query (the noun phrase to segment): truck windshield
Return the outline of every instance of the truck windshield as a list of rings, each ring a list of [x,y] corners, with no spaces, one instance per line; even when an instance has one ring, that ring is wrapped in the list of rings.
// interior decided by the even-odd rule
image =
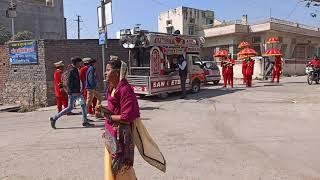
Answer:
[[[130,66],[133,67],[150,67],[150,49],[144,48],[136,48],[131,50],[130,59]]]

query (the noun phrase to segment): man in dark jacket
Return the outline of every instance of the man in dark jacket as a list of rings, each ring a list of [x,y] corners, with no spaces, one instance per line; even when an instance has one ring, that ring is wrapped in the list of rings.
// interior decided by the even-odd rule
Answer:
[[[179,70],[179,74],[181,82],[181,86],[182,94],[183,94],[181,98],[185,98],[186,96],[186,82],[188,74],[188,70],[187,63],[186,59],[181,55],[179,58],[179,65],[178,63]]]
[[[81,92],[81,84],[79,72],[78,68],[80,67],[82,61],[81,58],[76,57],[72,57],[74,58],[71,58],[72,64],[67,80],[67,85],[68,103],[68,107],[54,116],[55,117],[50,117],[51,126],[53,129],[57,129],[55,125],[57,120],[62,116],[72,111],[74,103],[78,99],[82,102],[81,105],[82,111],[83,121],[82,125],[85,127],[90,127],[94,125],[88,122],[87,113],[86,103],[85,102]]]

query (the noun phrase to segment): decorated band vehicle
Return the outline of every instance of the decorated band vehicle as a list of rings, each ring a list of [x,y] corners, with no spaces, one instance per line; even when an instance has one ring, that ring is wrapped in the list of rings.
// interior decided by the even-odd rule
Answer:
[[[132,33],[131,29],[121,30],[120,35],[120,41],[123,47],[130,49],[129,54],[129,73],[128,80],[134,89],[135,93],[141,96],[149,96],[158,95],[164,98],[168,96],[168,93],[177,92],[181,91],[181,84],[178,67],[179,59],[182,55],[187,62],[188,77],[186,83],[186,89],[196,93],[200,91],[201,83],[205,82],[205,77],[203,69],[197,63],[200,59],[200,49],[204,42],[203,38],[196,36],[189,36],[173,34],[168,34],[143,31],[135,28]]]

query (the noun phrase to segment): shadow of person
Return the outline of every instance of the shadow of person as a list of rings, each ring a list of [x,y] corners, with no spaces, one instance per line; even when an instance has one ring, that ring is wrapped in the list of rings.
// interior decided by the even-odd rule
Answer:
[[[91,127],[74,127],[60,128],[56,128],[56,130],[65,130],[80,129],[84,129],[97,128],[101,128],[105,126],[103,125],[95,125]]]

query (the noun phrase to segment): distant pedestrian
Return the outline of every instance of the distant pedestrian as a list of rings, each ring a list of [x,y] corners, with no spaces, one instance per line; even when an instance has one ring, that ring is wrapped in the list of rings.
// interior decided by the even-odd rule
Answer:
[[[178,63],[179,70],[179,74],[181,82],[181,85],[182,95],[183,93],[182,98],[184,98],[186,97],[186,82],[188,74],[188,70],[187,63],[186,59],[181,55],[179,58],[179,65]]]
[[[67,94],[63,88],[62,81],[62,79],[61,79],[64,67],[64,65],[62,61],[61,61],[54,63],[54,67],[55,65],[56,69],[54,73],[54,85],[56,100],[58,113],[62,111],[62,106],[65,108],[67,108],[68,104],[68,98]]]
[[[78,99],[82,100],[81,108],[82,108],[83,123],[81,124],[85,127],[90,127],[94,124],[90,124],[88,119],[87,116],[86,104],[83,97],[81,93],[81,86],[80,77],[78,69],[80,66],[82,61],[81,58],[76,57],[72,57],[74,58],[71,58],[72,66],[66,73],[67,73],[67,77],[63,77],[64,85],[67,90],[68,96],[68,107],[52,117],[50,117],[51,126],[53,129],[57,129],[55,125],[57,120],[62,116],[69,112],[71,112],[74,107],[73,106],[76,100]]]
[[[92,106],[93,99],[96,98],[97,100],[98,105],[101,105],[102,98],[100,93],[98,89],[97,90],[98,84],[96,72],[96,61],[95,59],[87,58],[89,59],[89,63],[90,65],[88,71],[87,69],[86,78],[85,88],[87,92],[87,99],[86,101],[88,108]],[[90,110],[89,108],[88,111]]]

